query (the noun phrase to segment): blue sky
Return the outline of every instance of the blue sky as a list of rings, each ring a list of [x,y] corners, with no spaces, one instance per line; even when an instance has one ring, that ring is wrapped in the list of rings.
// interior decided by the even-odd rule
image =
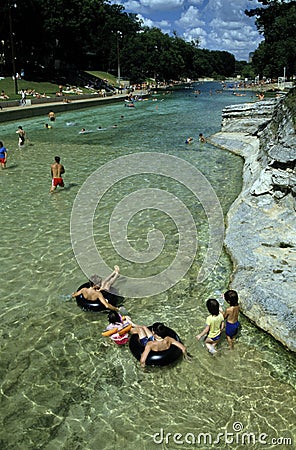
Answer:
[[[194,39],[199,39],[199,48],[205,48],[211,50],[221,50],[233,53],[237,60],[248,60],[249,53],[255,50],[263,38],[258,32],[254,23],[254,18],[247,17],[244,13],[244,9],[252,9],[263,5],[254,0],[119,0],[121,1],[112,0],[111,3],[120,4],[124,6],[126,12],[131,12],[137,14],[147,26],[160,28],[162,32],[170,34],[174,31],[181,37],[187,41]]]

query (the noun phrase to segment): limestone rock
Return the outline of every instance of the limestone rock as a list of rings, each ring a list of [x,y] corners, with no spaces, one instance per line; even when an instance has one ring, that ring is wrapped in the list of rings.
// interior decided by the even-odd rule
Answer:
[[[236,105],[232,105],[225,107],[222,113],[222,131],[227,132],[247,132],[251,134],[255,133],[258,129],[266,126],[270,121],[277,102],[276,100],[270,100],[266,101],[260,101],[253,103],[249,103]]]
[[[296,303],[295,298],[296,276],[296,240],[295,209],[296,181],[295,90],[291,90],[285,98],[271,102],[256,102],[253,107],[249,104],[226,107],[223,113],[222,131],[209,139],[212,144],[240,155],[245,159],[242,192],[228,211],[225,245],[233,261],[234,269],[231,285],[239,294],[243,313],[261,328],[269,333],[291,350],[296,352]],[[255,114],[260,126],[253,132]],[[245,134],[248,119],[252,134]]]

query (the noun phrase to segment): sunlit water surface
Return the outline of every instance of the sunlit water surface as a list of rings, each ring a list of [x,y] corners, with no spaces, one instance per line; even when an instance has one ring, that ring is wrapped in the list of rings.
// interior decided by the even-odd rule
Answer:
[[[151,298],[125,298],[125,306],[135,321],[146,324],[161,320],[176,330],[193,356],[192,364],[180,361],[171,367],[141,369],[127,347],[119,347],[100,335],[108,321],[105,313],[83,313],[69,295],[86,280],[73,254],[70,235],[70,220],[73,203],[82,184],[97,168],[119,156],[144,152],[159,152],[183,158],[202,172],[215,190],[225,214],[240,191],[243,161],[236,156],[197,141],[200,132],[207,136],[220,130],[222,108],[226,105],[254,100],[251,94],[235,98],[230,92],[216,93],[220,85],[204,83],[198,86],[202,94],[196,95],[192,90],[160,95],[136,104],[136,108],[125,108],[124,103],[59,114],[51,130],[45,129],[46,116],[1,125],[1,137],[9,151],[8,169],[0,172],[1,194],[1,335],[1,416],[0,449],[45,449],[120,450],[194,448],[293,448],[289,440],[295,439],[295,358],[278,343],[241,316],[242,332],[233,352],[229,352],[226,340],[222,340],[217,355],[211,357],[195,336],[203,328],[206,315],[205,300],[228,288],[231,272],[231,262],[224,252],[213,272],[203,284],[196,284],[196,275],[206,251],[208,238],[207,219],[202,207],[189,191],[171,180],[155,175],[136,176],[113,186],[106,194],[98,208],[94,230],[95,239],[109,267],[120,264],[122,273],[143,277],[156,273],[170,263],[176,251],[177,231],[172,220],[158,211],[145,211],[133,217],[128,230],[129,240],[137,250],[145,249],[147,232],[154,228],[160,228],[166,238],[166,250],[155,262],[150,264],[132,264],[116,255],[109,237],[109,218],[118,201],[135,190],[144,187],[156,187],[171,191],[189,207],[198,229],[199,251],[188,274],[169,290]],[[65,189],[50,196],[50,164],[57,153],[66,167]],[[28,140],[25,149],[18,150],[16,128],[21,124],[27,132]],[[187,136],[194,136],[192,145],[185,145]],[[82,127],[93,132],[84,135],[78,134]]]

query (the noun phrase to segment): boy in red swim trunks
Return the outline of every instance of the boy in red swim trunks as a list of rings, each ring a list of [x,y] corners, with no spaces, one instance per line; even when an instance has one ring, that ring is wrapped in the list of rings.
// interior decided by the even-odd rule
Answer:
[[[62,178],[61,175],[65,173],[65,171],[64,167],[60,162],[60,157],[56,155],[55,160],[55,161],[51,166],[52,185],[50,191],[50,193],[54,192],[57,186],[64,187],[64,183]]]
[[[7,161],[7,150],[4,146],[2,141],[0,141],[0,163],[2,168],[4,169]]]

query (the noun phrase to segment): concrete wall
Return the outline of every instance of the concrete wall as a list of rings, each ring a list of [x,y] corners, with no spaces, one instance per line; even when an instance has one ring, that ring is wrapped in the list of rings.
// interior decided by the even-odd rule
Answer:
[[[68,103],[58,102],[47,102],[44,104],[33,104],[26,106],[19,106],[17,101],[16,106],[5,109],[0,110],[0,122],[12,121],[25,118],[39,116],[47,116],[49,111],[60,112],[69,111],[79,109],[86,108],[118,102],[123,102],[125,95],[120,96],[108,97],[102,97],[87,99],[72,100]]]

